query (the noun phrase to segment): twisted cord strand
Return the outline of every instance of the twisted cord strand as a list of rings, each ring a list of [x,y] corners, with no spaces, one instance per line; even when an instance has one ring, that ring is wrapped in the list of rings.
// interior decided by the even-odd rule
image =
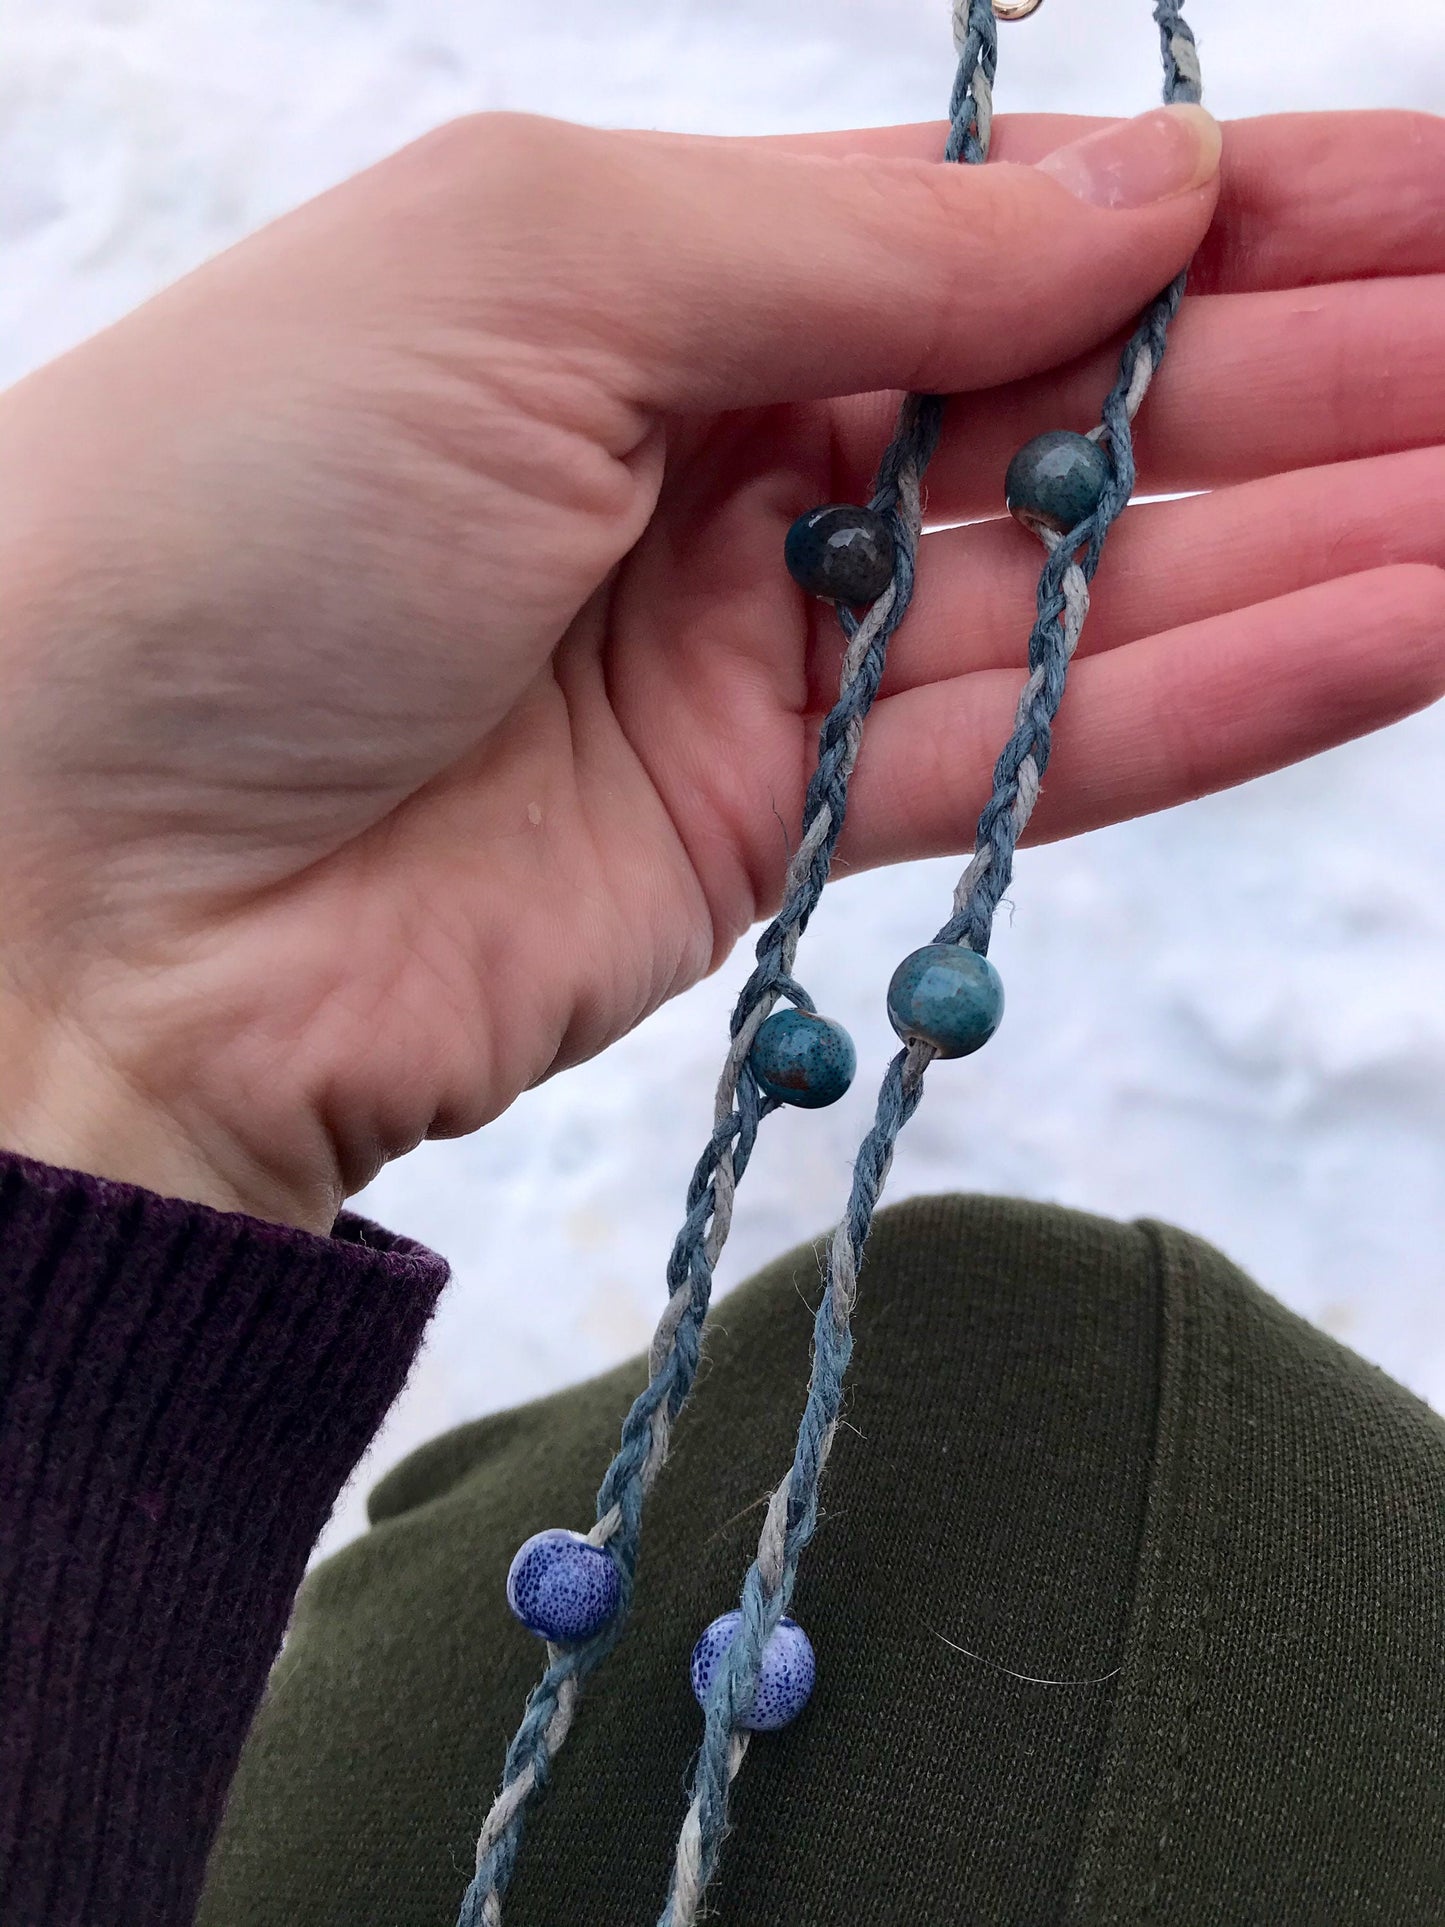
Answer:
[[[889,519],[897,553],[892,584],[861,618],[841,607],[838,614],[847,640],[837,700],[821,727],[818,759],[805,796],[802,837],[786,872],[782,906],[756,942],[755,963],[731,1014],[729,1047],[716,1090],[713,1132],[688,1185],[685,1216],[667,1266],[669,1298],[650,1346],[648,1383],[624,1419],[619,1447],[599,1490],[591,1542],[609,1552],[620,1577],[620,1606],[609,1625],[591,1641],[565,1650],[548,1644],[546,1671],[533,1689],[504,1761],[502,1786],[479,1831],[474,1875],[461,1904],[457,1927],[501,1927],[503,1897],[514,1871],[530,1803],[548,1784],[553,1762],[573,1723],[583,1684],[616,1645],[630,1614],[645,1498],[666,1459],[672,1429],[694,1384],[714,1270],[730,1228],[734,1195],[752,1152],[760,1122],[777,1106],[763,1097],[746,1063],[757,1030],[781,997],[809,1009],[812,1002],[791,975],[798,945],[822,893],[845,818],[849,782],[859,753],[865,720],[881,683],[888,645],[910,603],[922,521],[921,478],[938,442],[944,398],[914,394],[903,399],[891,442],[880,460],[870,506]],[[997,36],[989,0],[960,0],[968,8],[952,102],[948,158],[980,163],[987,155]],[[728,1750],[740,1759],[746,1743],[740,1737]]]
[[[821,1478],[835,1435],[852,1347],[851,1320],[864,1248],[900,1132],[917,1107],[932,1049],[915,1041],[893,1057],[882,1080],[873,1125],[860,1145],[846,1211],[829,1244],[825,1291],[815,1319],[810,1380],[792,1465],[770,1498],[755,1559],[742,1583],[739,1628],[718,1665],[704,1706],[704,1731],[660,1927],[694,1927],[727,1830],[729,1789],[745,1758],[747,1737],[737,1721],[750,1710],[758,1687],[763,1649],[791,1601],[801,1556],[816,1526]],[[1165,351],[1168,330],[1184,294],[1183,273],[1146,309],[1125,349],[1095,436],[1109,453],[1111,476],[1095,513],[1064,537],[1048,536],[1028,654],[1029,672],[1018,701],[1013,731],[996,765],[992,795],[980,818],[973,858],[955,890],[954,913],[933,941],[959,943],[986,955],[997,905],[1009,883],[1016,845],[1032,812],[1051,749],[1053,723],[1089,606],[1089,591],[1109,529],[1130,499],[1136,478],[1131,426]],[[1174,0],[1157,0],[1166,102],[1200,99],[1200,71],[1193,37]]]

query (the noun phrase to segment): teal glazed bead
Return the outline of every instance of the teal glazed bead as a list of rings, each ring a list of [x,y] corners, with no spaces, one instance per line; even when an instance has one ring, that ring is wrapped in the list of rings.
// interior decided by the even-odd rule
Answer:
[[[839,1100],[851,1086],[856,1069],[856,1052],[850,1036],[840,1024],[804,1010],[789,1007],[773,1012],[760,1027],[749,1054],[749,1065],[763,1093],[779,1102],[801,1108],[822,1108]]]
[[[975,1052],[996,1032],[1004,1012],[1003,982],[989,960],[973,951],[948,944],[931,944],[908,955],[897,968],[888,988],[887,1007],[892,1026],[902,1039],[930,1044],[941,1058],[956,1058]]]
[[[1110,461],[1098,443],[1071,431],[1049,431],[1026,443],[1014,456],[1007,471],[1005,486],[1006,505],[1010,513],[1031,530],[1066,534],[1095,513],[1111,475]]]
[[[881,513],[865,507],[833,503],[813,509],[793,522],[785,537],[784,560],[790,574],[807,593],[833,603],[861,605],[875,601],[893,581],[895,545],[889,522]]]

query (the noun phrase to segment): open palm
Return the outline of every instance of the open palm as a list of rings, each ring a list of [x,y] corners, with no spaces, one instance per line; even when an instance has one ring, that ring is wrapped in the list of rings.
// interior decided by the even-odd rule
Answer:
[[[1040,552],[999,510],[1003,468],[1030,433],[1096,421],[1126,319],[1187,257],[1211,211],[1207,192],[1132,215],[1084,211],[1029,169],[1000,168],[1008,209],[983,201],[960,258],[935,266],[937,128],[751,143],[617,136],[505,118],[457,124],[275,225],[16,390],[0,406],[0,485],[11,608],[0,665],[0,845],[9,909],[0,960],[13,1006],[38,1038],[58,1031],[211,1157],[226,1201],[324,1227],[340,1198],[421,1137],[472,1130],[552,1069],[592,1054],[711,967],[776,899],[841,649],[831,612],[802,598],[780,566],[786,524],[817,500],[865,500],[901,385],[956,390],[928,498],[918,589],[867,731],[839,861],[857,868],[966,847],[1016,698]],[[1445,122],[1380,115],[1290,117],[1230,129],[1221,205],[1139,437],[1142,486],[1191,498],[1135,506],[1110,542],[1034,831],[1059,837],[1234,783],[1421,707],[1445,684]],[[995,152],[1028,162],[1087,130],[1065,121],[1003,123]],[[837,211],[798,246],[797,217]]]

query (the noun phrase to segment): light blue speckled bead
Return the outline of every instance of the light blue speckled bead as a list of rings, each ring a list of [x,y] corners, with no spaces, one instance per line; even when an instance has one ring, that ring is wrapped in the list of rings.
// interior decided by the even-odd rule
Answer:
[[[581,1644],[599,1632],[616,1613],[620,1599],[620,1576],[610,1556],[579,1533],[563,1529],[547,1529],[525,1540],[512,1561],[506,1584],[508,1604],[521,1623],[538,1636],[560,1645]]]
[[[887,998],[888,1015],[895,1031],[906,1041],[916,1040],[931,1044],[941,1058],[956,1058],[975,1052],[996,1032],[1005,1006],[1002,980],[987,959],[971,950],[948,944],[932,944],[913,952],[900,963],[890,983]]]
[[[1109,459],[1097,442],[1072,431],[1048,431],[1025,444],[1014,456],[1006,473],[1005,494],[1008,511],[1027,527],[1065,534],[1090,517],[1098,507],[1111,475]]]
[[[810,1640],[797,1622],[786,1616],[781,1619],[763,1649],[759,1680],[750,1711],[737,1723],[746,1730],[755,1732],[774,1731],[790,1723],[802,1711],[812,1693],[816,1676],[816,1657]],[[694,1646],[690,1667],[692,1688],[700,1704],[704,1703],[719,1663],[735,1637],[741,1622],[741,1612],[735,1609],[712,1621]]]
[[[847,1092],[856,1071],[856,1052],[850,1036],[840,1024],[804,1010],[788,1007],[773,1012],[760,1027],[749,1054],[749,1066],[766,1095],[782,1103],[803,1108],[822,1108],[835,1102]]]

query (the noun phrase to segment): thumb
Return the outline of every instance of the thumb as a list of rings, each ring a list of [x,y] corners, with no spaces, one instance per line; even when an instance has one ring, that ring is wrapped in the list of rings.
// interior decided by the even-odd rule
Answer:
[[[442,132],[465,146],[470,250],[452,256],[478,276],[473,299],[515,339],[604,356],[628,400],[666,411],[711,410],[889,388],[950,392],[1001,383],[1078,355],[1124,323],[1180,271],[1204,235],[1216,204],[1221,128],[1198,106],[1172,106],[1108,125],[1032,166],[1003,163],[981,166],[799,153],[768,142],[604,132],[523,117],[483,117]],[[487,258],[500,244],[506,271]]]

